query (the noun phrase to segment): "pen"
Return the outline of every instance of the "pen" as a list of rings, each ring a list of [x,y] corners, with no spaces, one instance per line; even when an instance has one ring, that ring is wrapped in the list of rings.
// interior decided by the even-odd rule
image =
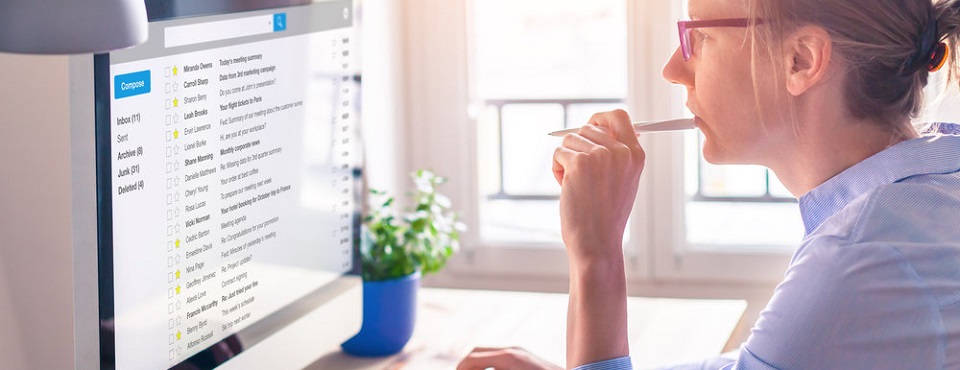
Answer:
[[[682,130],[695,129],[696,125],[693,119],[689,118],[685,118],[683,119],[676,119],[661,121],[653,121],[633,122],[633,126],[636,133],[661,132]],[[572,128],[549,133],[550,136],[562,136],[571,133],[576,133],[580,128]]]

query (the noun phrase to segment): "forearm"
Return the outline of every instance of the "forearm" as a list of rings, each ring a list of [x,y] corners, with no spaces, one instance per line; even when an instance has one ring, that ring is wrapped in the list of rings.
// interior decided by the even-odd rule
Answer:
[[[598,261],[571,261],[570,274],[570,292],[567,325],[567,369],[585,364],[629,355],[627,332],[626,296],[623,256],[619,254]]]

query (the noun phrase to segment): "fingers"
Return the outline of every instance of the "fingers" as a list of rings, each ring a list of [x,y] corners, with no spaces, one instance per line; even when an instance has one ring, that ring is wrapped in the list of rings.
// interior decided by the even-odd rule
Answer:
[[[556,180],[562,187],[563,183],[563,178],[566,173],[566,169],[568,166],[579,152],[567,148],[563,146],[560,146],[555,149],[553,160],[552,170]]]
[[[481,370],[489,368],[500,369],[511,369],[517,366],[514,356],[506,349],[499,348],[476,348],[457,365],[457,370]]]
[[[540,359],[523,349],[518,347],[502,348],[492,348],[480,347],[475,349],[458,364],[457,370],[482,370],[490,368],[497,370],[503,369],[518,370],[562,370],[561,368],[553,364]]]
[[[628,115],[624,110],[615,110],[609,112],[597,113],[591,117],[589,124],[610,130],[610,135],[615,139],[631,148],[639,147],[639,143],[632,124]]]
[[[575,134],[569,134],[565,136],[562,145],[555,150],[552,166],[552,171],[558,184],[563,185],[564,176],[569,172],[571,161],[576,159],[576,153],[600,154],[602,158],[612,153],[612,157],[625,158],[630,157],[634,160],[644,161],[644,155],[628,115],[622,110],[615,111],[595,114],[590,120],[588,124],[584,126]]]

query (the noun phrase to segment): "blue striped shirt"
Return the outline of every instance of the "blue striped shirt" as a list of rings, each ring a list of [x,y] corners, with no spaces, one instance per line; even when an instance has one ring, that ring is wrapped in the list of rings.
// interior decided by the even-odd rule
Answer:
[[[712,359],[702,363],[676,367],[684,369],[960,369],[960,124],[935,124],[925,136],[896,144],[843,171],[800,198],[799,205],[806,233],[787,270],[785,278],[778,286],[735,360]],[[630,357],[624,357],[581,366],[576,369],[631,369]]]

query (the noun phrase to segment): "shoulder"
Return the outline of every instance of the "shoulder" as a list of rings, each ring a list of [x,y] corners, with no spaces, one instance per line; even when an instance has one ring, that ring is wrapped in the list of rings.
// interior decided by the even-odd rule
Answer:
[[[825,236],[807,241],[789,267],[785,279],[775,290],[774,295],[755,326],[747,345],[753,355],[776,368],[841,368],[846,364],[858,364],[857,368],[934,368],[943,355],[943,328],[938,299],[925,280],[918,275],[913,263],[894,245],[886,243],[855,243],[837,236]]]
[[[911,278],[923,286],[925,280],[937,279],[946,272],[958,271],[956,265],[960,258],[960,176],[953,174],[925,175],[882,186],[860,197],[825,222],[825,227],[806,238],[795,255],[788,272],[815,273],[821,279],[840,280],[832,284],[832,290],[861,289],[860,284],[879,279]],[[960,288],[960,276],[953,276],[954,286]]]
[[[882,186],[864,198],[858,209],[851,209],[856,219],[849,231],[848,238],[851,243],[887,242],[892,244],[915,243],[948,243],[960,248],[960,179],[957,173],[951,174],[931,174],[909,178],[899,182]]]
[[[788,269],[785,277],[758,321],[746,346],[756,358],[777,368],[841,368],[854,362],[860,368],[938,368],[948,352],[945,335],[956,336],[960,331],[960,311],[942,309],[960,301],[960,206],[960,177],[955,173],[916,176],[879,187],[857,198],[835,214],[803,241]],[[819,354],[815,359],[804,355]],[[844,351],[823,351],[838,348]]]
[[[897,182],[880,186],[865,194],[859,196],[829,218],[816,230],[804,240],[804,244],[813,241],[853,244],[881,241],[894,242],[952,241],[956,244],[960,239],[960,198],[960,172],[941,174],[926,174],[910,177]]]

